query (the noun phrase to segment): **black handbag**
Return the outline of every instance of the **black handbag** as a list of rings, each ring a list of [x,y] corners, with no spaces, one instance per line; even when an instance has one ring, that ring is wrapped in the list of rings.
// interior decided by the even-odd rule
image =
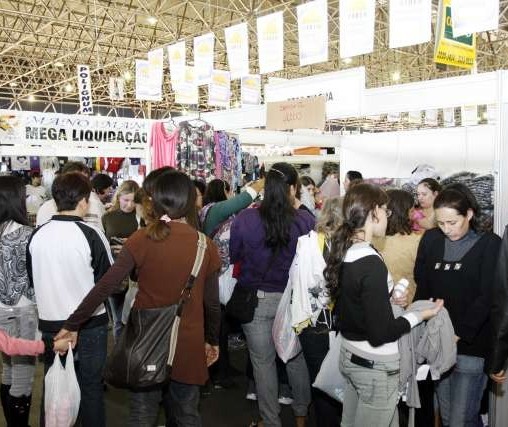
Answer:
[[[107,359],[104,372],[104,378],[107,383],[117,388],[139,389],[156,386],[166,383],[170,380],[171,369],[176,347],[180,320],[185,302],[190,298],[191,290],[200,271],[207,245],[205,234],[198,232],[197,255],[189,278],[183,289],[178,303],[163,307],[146,309],[132,309],[127,322],[116,344]]]
[[[237,320],[241,323],[250,323],[253,319],[255,310],[258,304],[257,288],[253,287],[243,287],[236,284],[230,299],[226,305],[226,313]]]

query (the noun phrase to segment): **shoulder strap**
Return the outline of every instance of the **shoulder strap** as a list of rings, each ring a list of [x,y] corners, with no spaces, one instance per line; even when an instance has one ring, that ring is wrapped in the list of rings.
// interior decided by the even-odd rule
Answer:
[[[206,237],[203,233],[198,231],[197,253],[191,273],[181,293],[180,301],[179,302],[178,315],[181,315],[182,309],[186,299],[190,299],[191,292],[201,268],[204,258],[207,247]]]

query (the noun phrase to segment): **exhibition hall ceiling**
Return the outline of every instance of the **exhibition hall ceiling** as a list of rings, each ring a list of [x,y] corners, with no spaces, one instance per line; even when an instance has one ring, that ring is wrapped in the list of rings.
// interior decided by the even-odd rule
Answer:
[[[187,63],[192,64],[192,37],[209,32],[215,33],[215,68],[228,69],[223,29],[239,22],[248,22],[250,42],[250,72],[257,73],[256,18],[277,11],[284,11],[284,67],[282,71],[263,76],[264,83],[269,77],[294,78],[365,65],[367,76],[367,87],[374,87],[460,75],[471,72],[452,67],[437,67],[433,61],[434,42],[398,49],[388,49],[388,0],[376,0],[375,52],[342,61],[338,56],[339,36],[339,0],[328,0],[330,61],[309,66],[299,67],[296,7],[304,1],[264,0],[188,0],[0,0],[0,105],[4,108],[19,107],[56,112],[78,112],[78,104],[76,64],[88,64],[92,72],[93,102],[106,115],[112,106],[121,111],[129,110],[136,115],[163,117],[168,111],[179,112],[183,108],[175,103],[165,62],[164,99],[148,106],[146,102],[136,101],[134,91],[135,59],[145,58],[148,51],[183,39],[187,41]],[[482,72],[508,68],[508,0],[500,0],[499,30],[481,33],[478,37],[477,72]],[[126,100],[113,102],[109,100],[109,77],[126,76]],[[206,87],[201,87],[199,110],[208,110],[206,103]],[[239,84],[237,80],[232,82],[233,106],[238,98]],[[437,0],[433,0],[433,10],[437,9]]]

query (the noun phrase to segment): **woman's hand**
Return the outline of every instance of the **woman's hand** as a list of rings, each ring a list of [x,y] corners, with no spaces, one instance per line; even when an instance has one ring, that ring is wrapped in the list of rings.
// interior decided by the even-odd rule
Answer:
[[[75,331],[69,331],[63,328],[62,328],[53,339],[55,348],[54,347],[55,351],[60,351],[56,349],[56,343],[59,341],[64,340],[66,343],[70,342],[71,344],[72,349],[74,349],[76,345],[77,341],[78,333]],[[68,345],[68,344],[66,344],[65,352],[67,351]],[[61,343],[58,344],[61,345]]]
[[[218,360],[219,354],[219,346],[213,346],[207,343],[205,343],[205,354],[207,367],[211,366],[214,363]]]
[[[506,379],[505,370],[501,370],[500,372],[494,374],[490,374],[490,378],[495,382],[499,384],[503,383]]]
[[[68,351],[69,347],[69,343],[71,342],[71,347],[74,348],[74,346],[70,340],[68,339],[59,339],[54,341],[53,346],[53,350],[54,352],[58,352],[60,355],[64,355]]]
[[[435,304],[433,308],[421,311],[422,319],[424,320],[428,320],[433,317],[437,315],[439,311],[443,308],[444,304],[444,300],[442,299],[437,299],[434,304]]]
[[[407,307],[409,300],[409,291],[410,290],[406,289],[403,294],[398,297],[392,297],[392,302],[395,306],[396,305],[400,306],[404,308]]]

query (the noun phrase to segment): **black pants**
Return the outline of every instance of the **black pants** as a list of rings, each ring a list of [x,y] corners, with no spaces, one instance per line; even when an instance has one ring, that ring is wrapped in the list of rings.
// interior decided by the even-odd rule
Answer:
[[[308,368],[311,384],[313,383],[318,373],[322,363],[329,349],[329,329],[324,325],[319,325],[316,327],[306,327],[299,336],[300,341]],[[320,390],[312,387],[312,394],[316,425],[320,427],[335,427],[340,425],[340,418],[342,411],[342,404],[329,396]]]
[[[221,304],[221,319],[219,341],[219,357],[216,363],[213,364],[209,369],[210,376],[213,382],[219,382],[229,377],[229,371],[230,365],[228,343],[228,338],[231,327],[230,326],[230,320],[225,310],[225,306]]]

